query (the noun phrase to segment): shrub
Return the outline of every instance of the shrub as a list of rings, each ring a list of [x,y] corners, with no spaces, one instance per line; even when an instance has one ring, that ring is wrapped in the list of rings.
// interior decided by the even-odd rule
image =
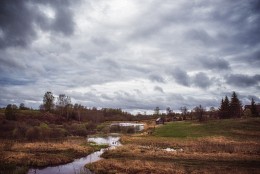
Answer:
[[[66,136],[68,134],[66,130],[61,128],[52,128],[54,129],[50,129],[50,138],[62,138]]]
[[[93,130],[97,128],[97,125],[95,123],[91,122],[90,122],[86,124],[85,123],[86,130],[92,131]]]
[[[110,126],[110,132],[112,133],[116,133],[121,132],[121,127],[118,125],[114,125]]]
[[[25,138],[27,129],[28,129],[26,125],[24,124],[21,124],[17,125],[15,129],[13,131],[13,137],[17,139],[24,139]]]
[[[40,135],[41,131],[39,127],[33,127],[29,128],[26,132],[26,138],[29,140],[35,140],[40,138]]]
[[[77,124],[75,123],[71,125],[70,128],[70,130],[71,128],[70,133],[72,133],[72,135],[82,136],[86,136],[87,134],[86,126],[83,124]]]
[[[5,116],[7,120],[16,120],[16,115],[18,108],[16,105],[8,104],[5,110]]]

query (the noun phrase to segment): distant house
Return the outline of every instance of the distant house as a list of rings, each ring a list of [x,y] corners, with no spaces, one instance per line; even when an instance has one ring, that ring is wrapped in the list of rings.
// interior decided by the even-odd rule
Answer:
[[[161,117],[160,117],[156,119],[156,124],[164,124],[164,119]]]
[[[132,127],[136,130],[134,131],[140,131],[144,130],[144,124],[134,123],[114,123],[109,126],[111,127],[115,126],[122,127]]]
[[[244,107],[245,111],[247,109],[251,109],[251,105],[245,105]],[[256,107],[258,113],[260,113],[260,104],[257,104]]]

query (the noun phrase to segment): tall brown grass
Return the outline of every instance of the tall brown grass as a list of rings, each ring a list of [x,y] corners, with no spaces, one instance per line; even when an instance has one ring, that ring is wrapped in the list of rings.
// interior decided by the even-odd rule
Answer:
[[[113,150],[106,151],[102,156],[106,159],[92,164],[89,166],[97,173],[101,173],[105,171],[113,173],[234,173],[232,172],[241,173],[257,173],[260,168],[259,164],[260,162],[260,143],[257,141],[243,141],[235,140],[224,137],[212,137],[193,139],[181,139],[167,138],[148,136],[123,136],[122,141],[124,145]],[[177,149],[177,151],[167,151],[163,149],[168,147]]]
[[[48,142],[26,142],[4,141],[0,142],[0,155],[1,153],[0,161],[1,163],[14,164],[24,166],[40,166],[55,165],[69,162],[78,157],[85,156],[95,150],[94,148],[86,144],[86,140],[83,138],[70,138],[62,141]]]

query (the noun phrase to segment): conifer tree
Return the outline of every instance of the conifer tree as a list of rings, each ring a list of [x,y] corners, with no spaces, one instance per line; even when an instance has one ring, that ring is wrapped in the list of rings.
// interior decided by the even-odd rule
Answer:
[[[257,117],[259,113],[258,113],[254,99],[252,97],[251,104],[251,108],[250,106],[251,112],[253,117]]]
[[[220,117],[221,119],[225,119],[230,118],[230,104],[229,100],[227,96],[226,95],[224,101],[222,98],[220,109],[219,108],[220,112]]]
[[[242,108],[241,103],[238,98],[236,93],[234,91],[232,94],[230,105],[230,116],[234,118],[237,118],[241,117],[241,112]]]

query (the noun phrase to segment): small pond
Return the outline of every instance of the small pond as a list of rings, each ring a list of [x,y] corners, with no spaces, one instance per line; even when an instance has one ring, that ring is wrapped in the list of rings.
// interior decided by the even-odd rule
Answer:
[[[87,173],[91,173],[88,169],[84,168],[84,165],[90,163],[95,162],[101,159],[100,157],[104,152],[104,151],[109,149],[111,148],[115,148],[116,146],[120,146],[121,144],[119,141],[120,137],[116,136],[110,136],[106,137],[90,137],[86,140],[89,142],[93,142],[97,144],[101,145],[105,144],[110,146],[108,147],[110,148],[102,149],[99,151],[92,153],[85,157],[77,159],[76,158],[73,162],[61,165],[48,167],[39,169],[40,168],[33,168],[28,171],[28,174],[72,174]]]

